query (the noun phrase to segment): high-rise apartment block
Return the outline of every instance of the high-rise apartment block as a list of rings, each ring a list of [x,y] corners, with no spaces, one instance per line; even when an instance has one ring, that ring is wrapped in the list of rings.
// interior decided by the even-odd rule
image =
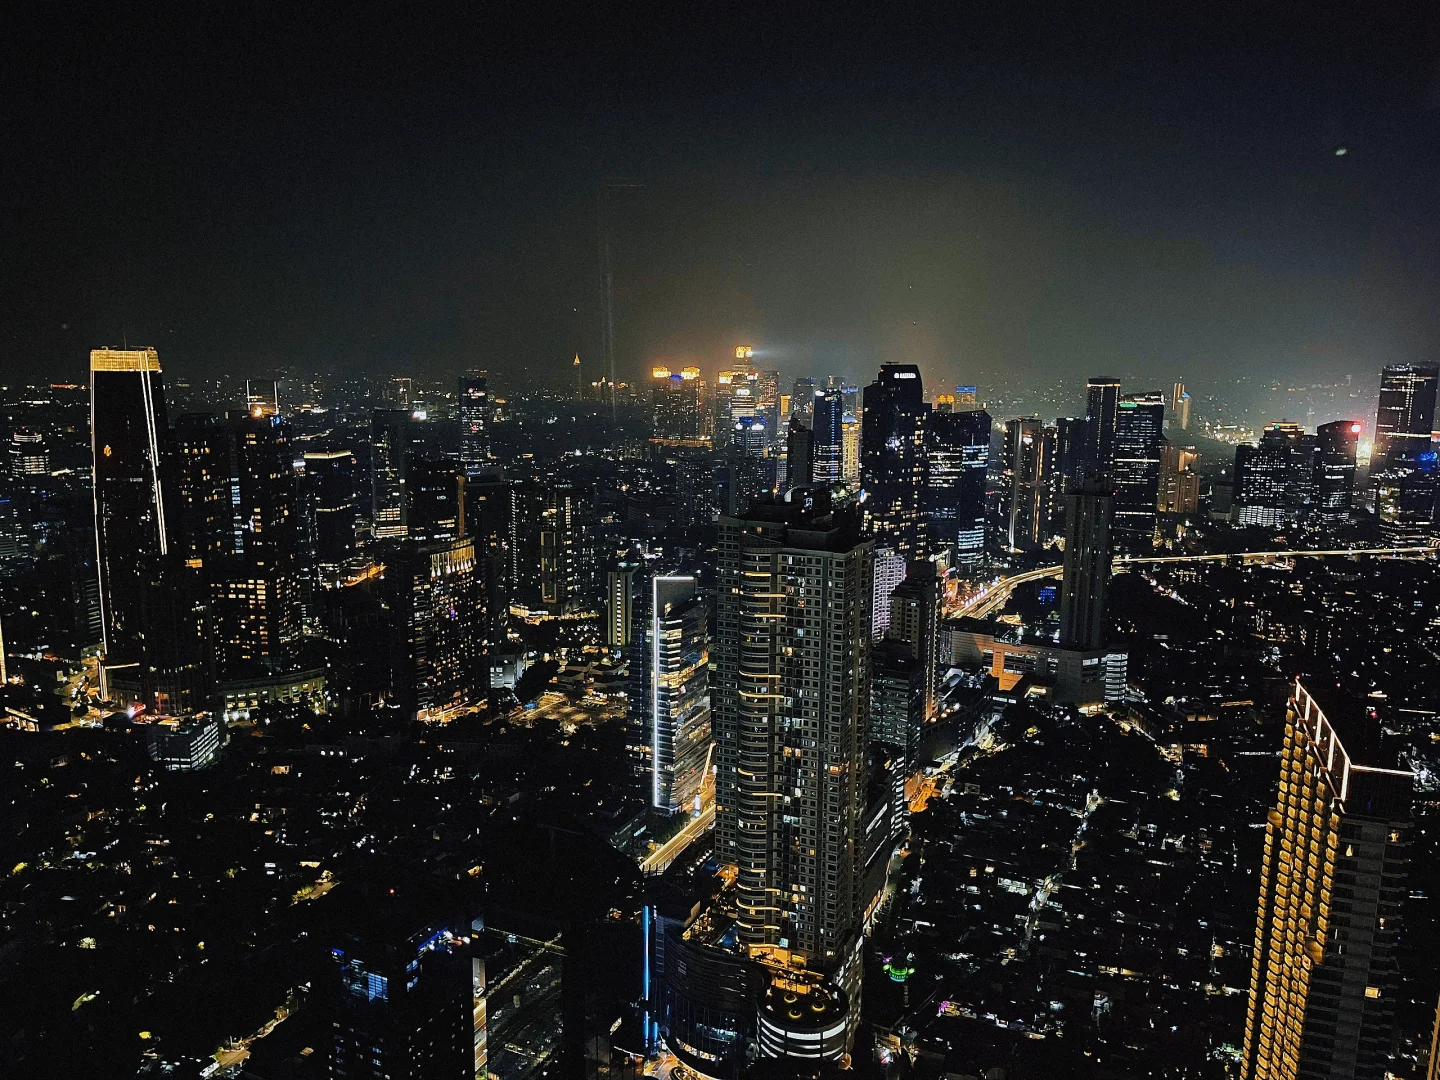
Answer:
[[[863,854],[859,840],[867,789],[873,547],[862,537],[854,509],[832,510],[822,491],[813,498],[794,502],[760,501],[745,518],[722,517],[720,524],[713,699],[716,742],[716,855],[736,871],[738,942],[753,951],[787,950],[810,970],[835,974],[856,972],[861,915],[868,900],[862,896]]]
[[[1380,745],[1379,723],[1360,703],[1337,691],[1297,681],[1288,710],[1277,803],[1268,816],[1241,1076],[1248,1080],[1381,1080],[1388,1072],[1399,985],[1394,953],[1401,937],[1414,775]]]

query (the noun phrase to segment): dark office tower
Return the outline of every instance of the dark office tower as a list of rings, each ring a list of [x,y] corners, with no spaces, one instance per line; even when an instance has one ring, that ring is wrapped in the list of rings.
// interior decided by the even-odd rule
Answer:
[[[356,462],[355,456],[351,450],[305,451],[304,461],[309,513],[309,545],[314,554],[317,569],[323,576],[333,576],[340,565],[355,554],[356,509],[354,473]]]
[[[1090,424],[1090,468],[1094,476],[1109,472],[1112,465],[1120,399],[1120,384],[1118,379],[1106,376],[1091,377],[1087,382],[1085,415]]]
[[[289,426],[278,416],[259,417],[239,416],[234,418],[239,550],[220,567],[220,580],[212,581],[216,625],[223,677],[232,678],[249,668],[282,670],[292,663],[294,648],[301,634],[301,589],[299,560],[301,535],[297,479],[293,462],[295,451]]]
[[[897,767],[891,769],[891,814],[898,833],[908,816],[904,782],[917,766],[920,739],[925,725],[926,701],[924,665],[914,655],[907,642],[893,640],[884,640],[874,645],[871,702],[871,739],[894,752]]]
[[[937,711],[938,661],[937,649],[939,612],[941,607],[940,584],[934,562],[922,561],[910,564],[906,577],[890,596],[890,616],[887,637],[892,640],[903,642],[921,665],[925,687],[924,713],[927,718],[935,717]]]
[[[214,686],[214,652],[211,642],[209,595],[206,579],[200,569],[185,565],[176,550],[167,554],[147,556],[143,561],[144,583],[140,596],[141,654],[138,672],[139,694],[151,715],[182,717],[210,709]]]
[[[1066,524],[1060,615],[1060,644],[1062,648],[1088,651],[1103,648],[1105,633],[1106,601],[1111,570],[1111,532],[1113,500],[1109,487],[1102,482],[1088,482],[1067,497]]]
[[[862,502],[866,531],[874,536],[877,546],[890,547],[907,559],[922,558],[927,552],[923,497],[925,478],[925,417],[930,409],[923,399],[923,389],[918,366],[886,363],[882,367],[876,381],[865,388],[861,436],[861,479],[864,495]]]
[[[472,1080],[485,1072],[486,1029],[485,984],[482,961],[472,956],[475,935],[484,927],[480,920],[450,911],[465,904],[410,895],[420,884],[401,876],[392,890],[360,882],[353,887],[359,896],[345,895],[343,909],[333,914],[343,929],[329,949],[335,967],[328,983],[317,988],[329,1007],[332,1037],[329,1076],[351,1080]]]
[[[1092,438],[1090,421],[1084,417],[1059,417],[1054,426],[1054,454],[1049,478],[1052,515],[1051,534],[1058,535],[1064,531],[1065,497],[1083,482],[1087,474]]]
[[[653,576],[650,581],[651,595],[647,646],[650,651],[649,686],[650,803],[654,808],[671,813],[698,811],[712,748],[712,726],[708,668],[709,660],[706,609],[693,576]]]
[[[948,549],[956,566],[972,566],[984,556],[986,504],[986,483],[992,422],[989,414],[981,409],[960,412],[932,413],[926,418],[927,470],[925,492],[931,542],[934,551]]]
[[[873,544],[861,538],[856,510],[832,511],[827,492],[815,488],[813,498],[757,502],[745,518],[720,518],[716,629],[712,647],[715,664],[711,687],[716,737],[716,857],[737,870],[738,909],[736,927],[741,945],[777,945],[782,941],[813,970],[834,974],[843,985],[858,984],[858,946],[863,906],[863,847],[860,827],[867,794]]]
[[[842,393],[837,389],[826,389],[815,394],[812,404],[812,428],[814,435],[813,479],[817,485],[831,486],[844,480],[844,411]]]
[[[1372,452],[1372,473],[1414,461],[1430,449],[1440,371],[1435,365],[1406,365],[1386,366],[1382,371],[1377,417]]]
[[[454,539],[465,536],[465,498],[466,474],[463,466],[451,461],[429,459],[411,454],[406,463],[406,536],[420,541]]]
[[[812,413],[813,405],[813,400],[816,394],[816,384],[814,378],[798,378],[794,381],[791,399],[791,412],[793,416],[809,417]]]
[[[475,703],[487,688],[480,664],[483,652],[479,634],[483,621],[473,544],[468,537],[429,542],[406,539],[387,560],[385,580],[392,625],[390,690],[392,703],[408,717],[419,720],[438,719],[451,709]]]
[[[474,476],[487,466],[489,460],[492,407],[488,387],[488,372],[481,370],[471,370],[461,377],[459,384],[459,409],[461,462],[467,475]]]
[[[466,480],[466,512],[467,534],[473,538],[480,579],[482,583],[487,622],[483,638],[487,646],[496,646],[503,640],[505,616],[517,579],[515,560],[518,547],[515,485],[497,474]]]
[[[108,664],[135,663],[141,659],[140,616],[145,559],[169,552],[161,446],[167,430],[163,382],[156,349],[118,350],[104,348],[91,351],[91,429],[96,548],[103,651]]]
[[[1353,496],[1358,442],[1363,427],[1358,421],[1340,420],[1318,427],[1316,436],[1315,501],[1316,510],[1323,517],[1334,519],[1349,518]]]
[[[1109,473],[1115,492],[1113,531],[1117,545],[1133,550],[1143,551],[1152,548],[1156,526],[1165,405],[1164,394],[1157,392],[1123,395],[1119,403]]]
[[[1245,1080],[1379,1080],[1387,1074],[1400,989],[1394,953],[1402,936],[1414,774],[1380,746],[1380,722],[1342,693],[1296,682],[1289,706],[1277,804],[1268,814],[1241,1075]]]
[[[593,503],[587,494],[574,485],[566,484],[550,488],[545,493],[539,536],[540,588],[542,603],[556,615],[585,609],[596,600],[596,573],[594,539]]]
[[[1053,438],[1041,421],[1035,418],[1016,418],[1006,424],[1002,456],[1001,498],[1003,546],[1010,551],[1039,549],[1050,539],[1050,486],[1049,479],[1053,450]]]
[[[789,421],[786,444],[786,489],[811,486],[815,482],[814,459],[814,434],[806,425],[806,420],[794,413]]]
[[[175,451],[176,489],[171,499],[175,537],[185,561],[192,567],[203,570],[207,578],[212,577],[220,561],[235,550],[234,508],[232,502],[232,432],[227,422],[211,414],[187,414],[180,417],[172,434]]]
[[[415,444],[414,424],[410,410],[377,410],[372,410],[368,443],[369,465],[367,472],[371,534],[376,540],[404,536],[405,490],[405,466]]]

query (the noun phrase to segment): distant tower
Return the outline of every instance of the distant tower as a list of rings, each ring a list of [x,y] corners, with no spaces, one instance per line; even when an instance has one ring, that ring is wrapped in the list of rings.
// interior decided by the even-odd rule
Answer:
[[[1402,934],[1414,774],[1380,748],[1379,721],[1342,693],[1296,682],[1288,711],[1277,804],[1268,814],[1241,1074],[1242,1080],[1377,1080],[1387,1074],[1400,988],[1394,955]]]
[[[1060,616],[1060,645],[1064,648],[1090,651],[1102,648],[1104,642],[1106,602],[1111,566],[1110,536],[1113,501],[1108,488],[1092,481],[1067,497],[1066,528]]]
[[[1152,392],[1123,395],[1117,404],[1117,415],[1107,473],[1116,493],[1114,527],[1117,543],[1133,549],[1146,550],[1152,543],[1156,528],[1165,404],[1163,392]]]
[[[144,573],[140,565],[146,556],[167,554],[168,544],[161,441],[168,432],[161,370],[156,349],[122,350],[103,348],[91,351],[91,431],[96,543],[103,653],[110,664],[139,662],[143,629],[138,624]]]
[[[861,436],[861,479],[867,497],[863,503],[866,529],[874,534],[878,546],[892,546],[906,559],[922,558],[926,554],[928,529],[921,506],[925,479],[925,418],[931,408],[924,400],[920,373],[917,365],[883,364],[875,382],[865,388]]]
[[[461,460],[467,474],[473,478],[488,464],[490,445],[491,403],[488,387],[488,372],[483,370],[471,370],[461,377],[459,388],[459,413],[461,444]]]
[[[1090,475],[1108,474],[1113,463],[1113,449],[1118,416],[1120,389],[1119,380],[1108,376],[1097,376],[1087,380],[1086,405],[1086,416],[1091,425],[1092,445],[1090,455]]]
[[[1354,487],[1358,442],[1363,427],[1357,420],[1339,420],[1317,428],[1316,508],[1323,517],[1342,519],[1349,516]]]
[[[1429,449],[1437,398],[1437,383],[1440,379],[1440,368],[1434,365],[1407,365],[1386,366],[1382,372],[1371,466],[1372,473],[1417,460],[1420,454]]]
[[[575,377],[576,399],[582,400],[585,398],[583,376],[580,358],[577,352],[574,358],[572,365]]]

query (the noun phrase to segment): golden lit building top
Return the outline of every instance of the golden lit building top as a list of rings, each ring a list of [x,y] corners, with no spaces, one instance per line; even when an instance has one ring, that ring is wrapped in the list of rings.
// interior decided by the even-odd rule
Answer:
[[[91,350],[90,359],[90,368],[92,372],[102,371],[113,372],[146,372],[159,373],[160,367],[157,350],[153,347],[133,350],[124,349],[118,350],[107,347]]]
[[[734,353],[736,360],[750,360],[753,356],[753,347],[746,345],[736,345]]]

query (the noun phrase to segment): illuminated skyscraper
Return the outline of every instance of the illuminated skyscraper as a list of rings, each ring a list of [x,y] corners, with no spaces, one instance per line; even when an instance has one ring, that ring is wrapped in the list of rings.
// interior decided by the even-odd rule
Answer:
[[[786,947],[812,971],[857,973],[863,882],[861,823],[867,795],[873,544],[860,538],[858,514],[851,508],[833,512],[824,491],[811,500],[757,502],[745,518],[722,517],[720,522],[714,678],[711,687],[716,738],[716,857],[737,870],[738,941],[753,951]]]
[[[634,593],[638,563],[627,559],[621,559],[607,571],[605,587],[605,623],[604,636],[605,644],[617,649],[626,649],[631,645],[633,636]]]
[[[1297,424],[1278,423],[1268,425],[1261,434],[1258,444],[1237,446],[1235,476],[1235,514],[1238,524],[1279,527],[1297,522],[1307,515],[1312,507],[1318,466],[1316,436],[1305,434]]]
[[[1118,410],[1120,399],[1120,380],[1107,376],[1097,376],[1087,380],[1086,405],[1085,415],[1091,426],[1090,475],[1108,474],[1113,464],[1115,435],[1118,422]]]
[[[858,484],[861,477],[861,423],[853,414],[847,411],[842,418],[842,479],[848,484]]]
[[[1430,450],[1440,372],[1436,365],[1405,365],[1386,366],[1382,372],[1372,455],[1372,473],[1418,460],[1420,455]]]
[[[651,579],[650,622],[647,645],[650,651],[649,730],[651,773],[650,800],[653,807],[673,813],[697,811],[713,745],[708,670],[709,656],[705,603],[697,594],[695,577],[654,575]]]
[[[1156,525],[1165,404],[1163,394],[1156,392],[1123,395],[1119,401],[1108,474],[1115,491],[1113,534],[1118,545],[1136,550],[1146,550],[1152,546]]]
[[[461,377],[459,385],[459,409],[461,461],[468,476],[476,476],[489,462],[492,407],[488,387],[488,372],[483,370],[471,370]]]
[[[1315,503],[1318,513],[1324,517],[1341,519],[1349,517],[1353,495],[1358,443],[1363,426],[1358,421],[1339,420],[1317,428],[1316,493]]]
[[[1380,722],[1345,695],[1296,682],[1288,711],[1277,803],[1268,816],[1241,1076],[1247,1080],[1380,1080],[1388,1073],[1399,984],[1394,955],[1402,930],[1414,774],[1379,747]]]
[[[440,717],[449,709],[473,703],[483,695],[487,685],[481,669],[483,613],[472,540],[466,536],[432,541],[404,540],[386,562],[385,586],[392,615],[392,641],[390,645],[392,702],[408,717],[422,720]]]
[[[48,449],[43,434],[26,428],[17,428],[12,432],[8,449],[9,474],[14,479],[24,481],[31,478],[48,476],[50,471]]]
[[[661,438],[696,438],[700,433],[702,415],[700,395],[701,382],[699,368],[687,367],[677,371],[664,367],[656,367],[652,369],[651,400],[653,433]]]
[[[96,547],[103,650],[109,664],[139,662],[141,653],[140,634],[141,594],[146,557],[169,552],[161,447],[168,430],[161,370],[156,349],[120,350],[104,348],[91,351],[91,428]]]
[[[827,389],[816,392],[811,405],[814,438],[813,481],[816,485],[831,486],[844,480],[844,414],[842,396],[839,390]]]
[[[990,414],[981,408],[963,412],[931,413],[925,424],[926,458],[925,496],[932,545],[936,551],[948,549],[956,566],[971,566],[985,554],[985,478],[990,459]]]
[[[925,418],[930,408],[924,401],[920,372],[916,365],[883,364],[876,381],[865,388],[861,438],[861,479],[865,497],[862,503],[866,530],[875,537],[877,546],[890,546],[907,559],[923,558],[927,551],[927,531],[923,501],[925,478]]]
[[[1167,442],[1162,445],[1161,479],[1157,505],[1161,513],[1172,514],[1194,514],[1198,508],[1199,488],[1199,475],[1192,467],[1199,456],[1193,448],[1186,448]]]
[[[224,678],[234,678],[257,666],[270,670],[284,670],[293,662],[295,646],[301,635],[300,545],[302,536],[293,442],[289,425],[277,416],[233,415],[239,549],[222,562],[218,579],[212,579],[212,596]]]

